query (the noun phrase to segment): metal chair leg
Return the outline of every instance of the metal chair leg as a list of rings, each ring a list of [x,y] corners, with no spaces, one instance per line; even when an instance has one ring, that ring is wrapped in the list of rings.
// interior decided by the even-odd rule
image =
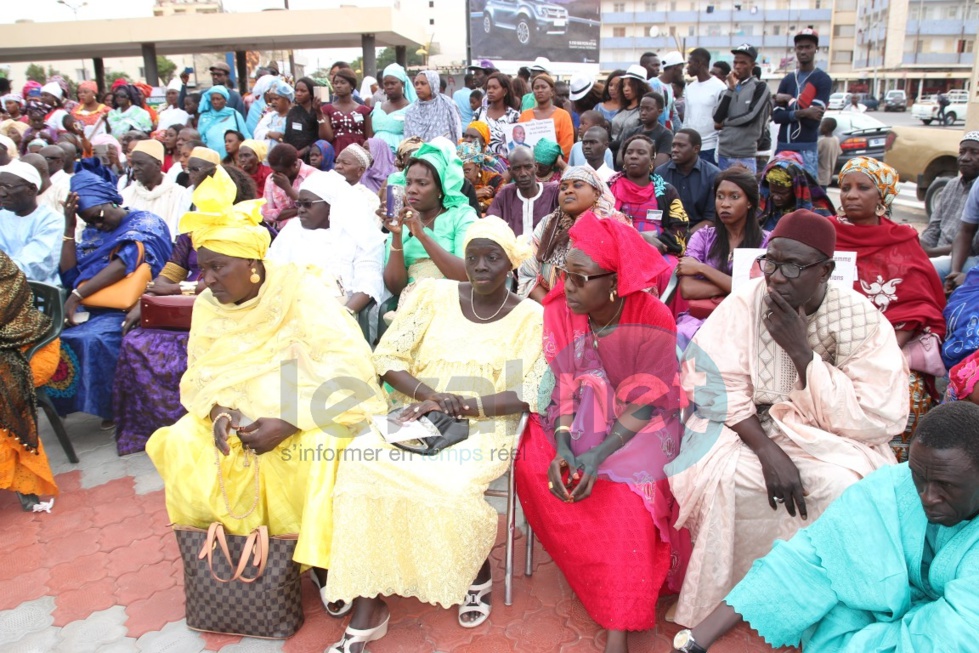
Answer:
[[[533,572],[533,553],[535,538],[533,531],[529,523],[526,526],[527,535],[526,556],[526,561],[525,576],[532,576]]]
[[[55,432],[58,439],[69,461],[74,464],[78,464],[79,460],[64,428],[63,423],[54,406],[50,398],[43,389],[39,388],[36,391],[37,400],[39,405],[44,411]]]
[[[505,606],[511,606],[513,602],[512,597],[512,592],[514,568],[514,547],[515,525],[515,502],[516,498],[515,485],[515,476],[513,468],[513,463],[511,462],[508,478],[507,507],[506,524],[507,522],[505,572]]]

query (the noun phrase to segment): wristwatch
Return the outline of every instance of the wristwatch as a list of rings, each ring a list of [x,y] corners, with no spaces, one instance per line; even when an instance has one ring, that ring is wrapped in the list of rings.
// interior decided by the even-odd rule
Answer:
[[[674,649],[683,653],[707,653],[708,650],[697,644],[692,635],[692,630],[685,629],[678,632],[674,638],[673,643]]]

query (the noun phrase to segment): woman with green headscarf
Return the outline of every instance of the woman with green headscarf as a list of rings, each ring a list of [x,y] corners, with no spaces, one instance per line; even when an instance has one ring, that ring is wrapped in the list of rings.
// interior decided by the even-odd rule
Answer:
[[[537,179],[540,183],[560,182],[567,163],[562,159],[562,150],[559,144],[547,138],[541,138],[533,147],[534,157],[537,169],[536,171]]]
[[[389,191],[391,186],[403,186],[405,195],[405,206],[398,215],[385,223],[390,233],[386,247],[384,276],[385,286],[395,295],[400,294],[409,284],[424,278],[446,278],[458,281],[467,279],[463,258],[463,238],[469,226],[478,218],[462,189],[464,178],[462,161],[456,154],[456,146],[445,138],[437,138],[420,147],[409,160],[403,173],[395,173],[389,179]]]
[[[205,288],[195,302],[188,344],[188,365],[180,385],[181,402],[188,413],[173,425],[155,431],[145,449],[164,481],[168,516],[173,524],[204,528],[219,520],[230,534],[244,535],[264,524],[272,535],[300,533],[293,560],[320,570],[328,569],[332,528],[332,488],[342,449],[363,429],[367,415],[386,409],[370,361],[371,352],[355,321],[335,298],[336,282],[312,267],[303,268],[267,261],[270,233],[262,226],[261,199],[232,204],[237,190],[229,176],[207,177],[193,193],[194,212],[185,214],[179,225],[182,231],[190,232]],[[360,402],[344,408],[334,400],[348,395],[351,387],[358,388]],[[317,453],[315,464],[298,454],[302,451]],[[320,571],[315,579],[325,584],[325,571]]]

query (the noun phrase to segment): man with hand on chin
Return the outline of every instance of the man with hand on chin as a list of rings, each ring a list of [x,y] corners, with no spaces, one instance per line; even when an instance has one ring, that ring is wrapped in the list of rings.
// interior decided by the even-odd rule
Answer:
[[[827,219],[804,209],[785,215],[771,234],[766,254],[757,261],[764,275],[736,290],[713,311],[688,347],[681,369],[683,387],[697,411],[688,419],[680,454],[668,469],[671,488],[681,509],[677,526],[690,528],[694,547],[674,620],[688,627],[701,622],[746,574],[754,561],[768,553],[777,539],[787,539],[820,515],[845,489],[877,469],[896,463],[888,441],[905,429],[909,407],[907,387],[908,368],[889,322],[869,301],[851,288],[828,282],[834,269],[835,229]]]

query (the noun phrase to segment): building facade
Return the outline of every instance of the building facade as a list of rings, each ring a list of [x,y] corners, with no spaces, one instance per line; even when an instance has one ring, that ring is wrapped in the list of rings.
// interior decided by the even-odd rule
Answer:
[[[602,0],[601,70],[608,71],[637,63],[641,54],[648,51],[660,53],[671,50],[685,52],[700,46],[711,52],[713,60],[732,61],[731,49],[745,42],[752,44],[759,50],[758,63],[765,75],[775,75],[792,69],[795,65],[793,35],[810,26],[822,36],[816,64],[825,69],[829,58],[829,35],[833,14],[832,1],[826,0]]]

